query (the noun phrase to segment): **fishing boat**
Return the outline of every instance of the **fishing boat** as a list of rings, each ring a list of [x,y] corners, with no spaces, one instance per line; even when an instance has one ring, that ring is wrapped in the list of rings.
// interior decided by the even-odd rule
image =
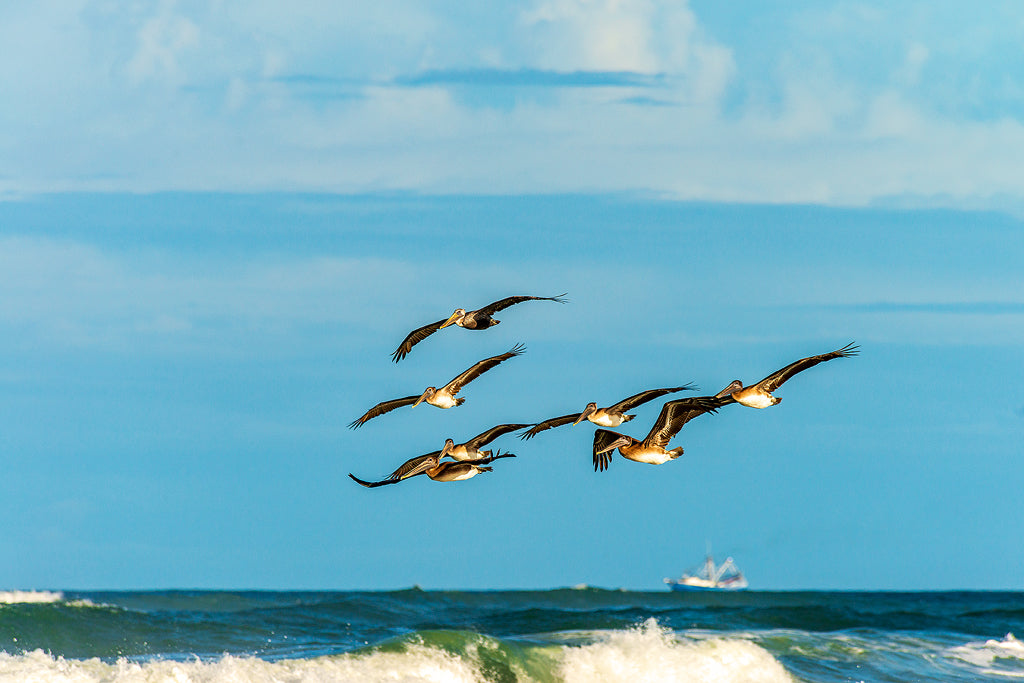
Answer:
[[[709,552],[702,566],[692,573],[684,573],[679,579],[665,578],[664,582],[674,591],[720,591],[740,590],[748,588],[748,582],[731,557],[727,558],[725,562],[720,565],[716,566],[713,558]]]

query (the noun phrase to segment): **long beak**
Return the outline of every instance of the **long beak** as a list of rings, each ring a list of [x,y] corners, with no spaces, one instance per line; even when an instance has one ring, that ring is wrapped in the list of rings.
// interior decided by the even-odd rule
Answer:
[[[627,437],[620,437],[613,442],[609,445],[601,450],[597,451],[598,455],[611,451],[622,446],[627,445],[631,442]]]
[[[446,322],[441,325],[439,329],[443,329],[448,326],[454,323],[458,316],[458,313],[453,313]]]
[[[447,455],[454,447],[454,443],[452,439],[447,439],[438,457],[439,460]]]
[[[572,424],[575,425],[586,419],[594,410],[585,409],[577,418]]]
[[[414,408],[426,399],[430,391],[428,388],[414,403],[412,406]]]

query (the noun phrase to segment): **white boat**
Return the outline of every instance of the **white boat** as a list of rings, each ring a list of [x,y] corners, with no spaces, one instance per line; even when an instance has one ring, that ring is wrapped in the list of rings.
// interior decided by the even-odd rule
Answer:
[[[748,588],[748,582],[731,557],[727,558],[725,562],[717,566],[709,552],[702,566],[692,573],[684,573],[679,579],[665,578],[664,582],[674,591],[697,591],[740,590]]]

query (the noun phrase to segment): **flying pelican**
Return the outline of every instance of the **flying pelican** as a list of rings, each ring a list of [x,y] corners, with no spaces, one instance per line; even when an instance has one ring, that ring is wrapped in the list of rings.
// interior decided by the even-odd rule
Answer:
[[[593,461],[595,471],[607,469],[612,458],[612,451],[617,448],[622,456],[627,459],[650,464],[662,464],[683,455],[683,447],[666,450],[668,443],[689,420],[708,412],[715,413],[720,406],[733,402],[726,396],[706,396],[681,399],[667,402],[663,407],[657,419],[645,439],[641,441],[627,435],[603,429],[596,430],[594,438]]]
[[[549,419],[534,425],[519,437],[523,439],[530,439],[542,431],[567,424],[577,424],[585,419],[597,425],[604,427],[616,427],[627,421],[632,420],[635,416],[625,412],[652,400],[667,394],[685,390],[692,390],[696,388],[692,383],[677,387],[647,390],[627,398],[607,408],[598,408],[595,402],[588,403],[583,412],[571,414]]]
[[[801,359],[771,374],[756,384],[744,387],[740,380],[734,380],[726,390],[734,401],[749,407],[762,409],[781,402],[781,398],[773,396],[771,392],[776,390],[791,377],[800,372],[823,362],[837,358],[849,357],[857,355],[859,346],[851,342],[840,349],[827,353]]]
[[[526,347],[522,344],[517,344],[508,352],[479,361],[440,388],[430,386],[420,395],[415,395],[379,403],[348,426],[354,429],[360,427],[368,420],[403,406],[408,405],[415,407],[424,401],[439,408],[449,408],[461,405],[466,400],[461,397],[456,398],[456,394],[467,384],[482,374],[506,360],[524,353]]]
[[[471,330],[484,330],[501,322],[491,317],[495,313],[516,304],[531,300],[547,300],[565,303],[564,294],[553,297],[517,296],[508,297],[492,303],[480,309],[469,311],[462,308],[457,308],[450,317],[421,327],[409,333],[397,349],[392,353],[392,359],[396,363],[404,358],[411,351],[413,346],[437,331],[452,324]]]
[[[459,481],[471,478],[482,472],[490,472],[493,468],[484,466],[499,458],[516,457],[514,454],[508,453],[503,454],[499,452],[494,455],[476,459],[459,461],[441,461],[444,456],[449,455],[450,445],[446,442],[445,447],[438,451],[410,459],[385,479],[377,482],[369,482],[359,479],[350,473],[349,477],[362,486],[370,488],[394,484],[417,475],[425,474],[434,481]]]
[[[446,440],[446,446],[448,446],[447,455],[458,461],[465,461],[491,457],[491,450],[480,450],[480,446],[485,445],[504,434],[530,426],[529,424],[514,424],[510,423],[495,426],[465,442],[461,444],[455,444],[451,438]]]

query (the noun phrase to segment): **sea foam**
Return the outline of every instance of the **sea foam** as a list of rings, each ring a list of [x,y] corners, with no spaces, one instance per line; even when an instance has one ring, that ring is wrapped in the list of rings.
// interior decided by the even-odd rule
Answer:
[[[629,682],[728,683],[732,682],[757,683],[791,683],[795,680],[770,653],[753,643],[743,639],[712,638],[697,640],[680,639],[652,618],[637,628],[603,633],[599,642],[566,649],[561,662],[561,675],[566,683],[601,682]]]
[[[344,655],[270,662],[256,658],[227,655],[212,661],[193,660],[184,662],[161,660],[138,662],[122,659],[109,663],[96,658],[85,660],[55,658],[39,650],[21,655],[10,655],[0,652],[0,683],[21,683],[28,681],[47,683],[322,683],[328,682],[347,683],[384,681],[410,683],[474,683],[484,680],[472,665],[437,649],[412,647],[402,653],[375,653],[364,655]]]
[[[975,642],[950,649],[950,654],[955,658],[976,667],[980,673],[1005,677],[1024,678],[1024,643],[1016,638],[1012,633],[1008,633],[1003,640],[990,639],[984,642]]]

